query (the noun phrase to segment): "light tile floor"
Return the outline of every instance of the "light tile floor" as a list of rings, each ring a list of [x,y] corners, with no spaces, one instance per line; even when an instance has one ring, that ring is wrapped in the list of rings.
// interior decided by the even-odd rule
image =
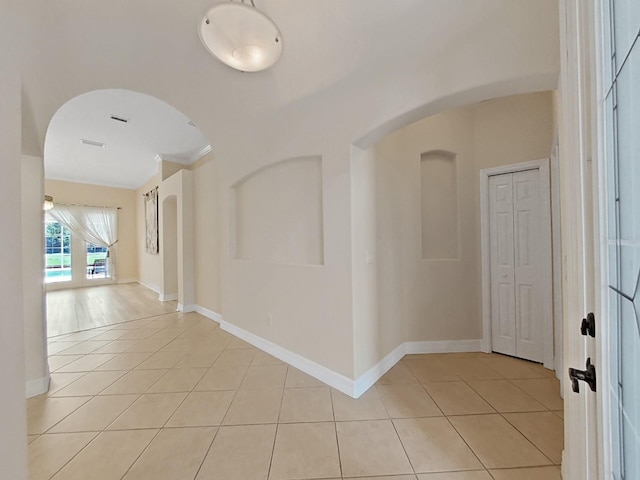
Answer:
[[[560,480],[559,464],[563,447],[563,405],[553,373],[531,363],[493,354],[408,355],[358,400],[354,400],[221,330],[215,323],[197,314],[171,313],[57,337],[50,339],[52,386],[48,394],[28,400],[30,480],[147,480],[283,480],[287,479],[448,480]]]

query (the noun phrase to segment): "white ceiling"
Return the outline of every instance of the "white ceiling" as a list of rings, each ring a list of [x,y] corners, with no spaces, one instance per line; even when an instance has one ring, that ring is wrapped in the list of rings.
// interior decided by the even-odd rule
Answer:
[[[185,2],[162,0],[111,0],[103,2],[74,2],[58,0],[3,1],[0,29],[0,65],[16,67],[23,79],[23,153],[42,156],[48,124],[60,107],[80,95],[97,90],[120,89],[145,93],[171,104],[194,121],[211,144],[225,174],[241,176],[266,163],[293,156],[319,154],[343,163],[352,144],[364,147],[395,128],[453,106],[499,96],[556,88],[559,68],[558,0],[256,0],[256,6],[275,21],[285,39],[282,59],[266,72],[250,73],[236,72],[213,58],[200,43],[197,30],[201,17],[217,0],[192,0]],[[145,154],[189,151],[153,144],[146,147]],[[117,112],[105,107],[101,115],[119,114],[139,119],[143,112]],[[103,182],[107,169],[103,167],[95,177],[84,181]],[[83,134],[66,130],[71,138],[79,139]],[[127,176],[134,165],[129,161],[122,176]]]
[[[52,118],[45,141],[44,153],[46,178],[127,188],[137,188],[155,174],[161,159],[189,165],[211,150],[209,144],[199,129],[183,114],[169,105],[151,96],[120,89],[106,89],[90,92],[76,97],[63,105]],[[82,139],[105,144],[101,147],[83,143]],[[126,123],[112,119],[112,115],[129,121]]]

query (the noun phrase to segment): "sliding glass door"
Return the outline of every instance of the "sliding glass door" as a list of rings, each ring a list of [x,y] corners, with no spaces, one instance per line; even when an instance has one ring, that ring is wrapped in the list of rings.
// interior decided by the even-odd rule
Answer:
[[[72,232],[48,215],[46,215],[44,232],[45,238],[45,270],[44,274],[47,290],[83,287],[113,282],[108,248],[86,242],[79,238],[75,238]]]

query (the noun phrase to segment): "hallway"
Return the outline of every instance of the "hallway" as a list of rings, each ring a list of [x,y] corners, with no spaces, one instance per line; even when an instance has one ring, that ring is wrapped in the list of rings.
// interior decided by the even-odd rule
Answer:
[[[52,382],[50,393],[28,400],[30,480],[70,480],[91,479],[161,480],[344,479],[349,478],[399,480],[560,480],[560,464],[563,445],[563,404],[554,374],[538,365],[495,354],[454,354],[408,355],[357,401],[352,399],[219,329],[217,324],[198,314],[168,313],[48,339]]]

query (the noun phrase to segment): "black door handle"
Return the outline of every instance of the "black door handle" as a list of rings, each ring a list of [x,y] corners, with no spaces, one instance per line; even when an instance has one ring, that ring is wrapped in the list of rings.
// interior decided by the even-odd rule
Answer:
[[[595,392],[597,387],[596,374],[595,366],[591,364],[591,358],[588,358],[586,362],[586,370],[580,370],[572,368],[569,368],[569,378],[571,379],[573,392],[579,393],[579,381],[583,381],[588,384],[591,390]]]

